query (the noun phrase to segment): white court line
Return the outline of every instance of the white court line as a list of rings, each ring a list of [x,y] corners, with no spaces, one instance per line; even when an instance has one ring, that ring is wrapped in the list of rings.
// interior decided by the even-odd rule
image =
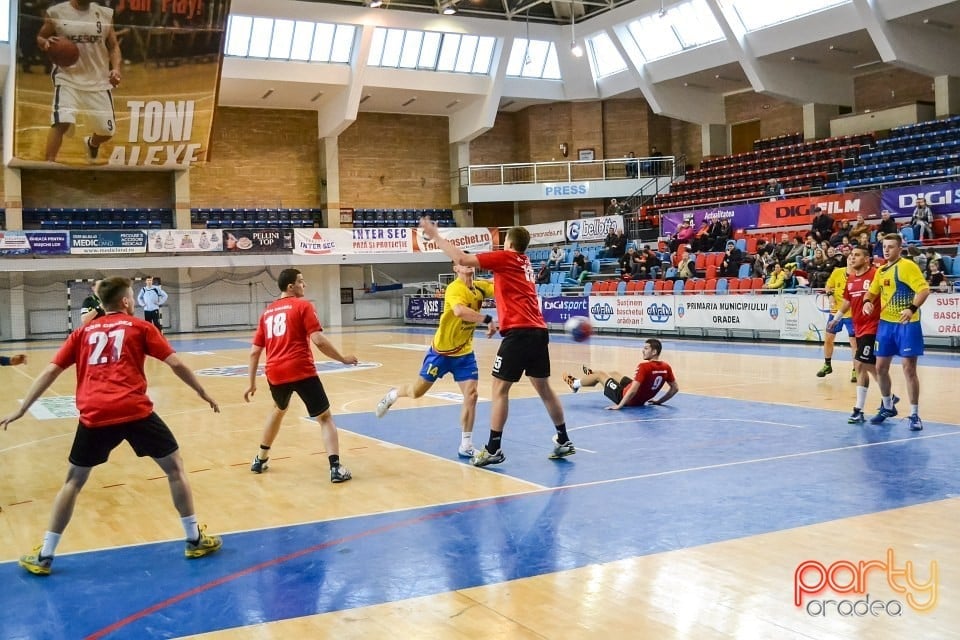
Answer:
[[[603,422],[579,426],[567,430],[572,431],[608,425],[648,422],[701,422],[706,419],[702,417],[690,418],[663,417],[649,418]],[[763,424],[801,429],[807,428],[805,426],[769,421],[757,420],[738,418],[729,419],[721,418],[705,418],[711,421]]]
[[[804,457],[827,453],[853,450],[863,448],[910,442],[920,440],[960,435],[960,431],[957,432],[914,437],[875,443],[870,443],[805,452],[723,463],[644,474],[561,486],[555,489],[564,489],[594,486],[632,480],[661,477],[699,471],[710,470],[787,459]]]

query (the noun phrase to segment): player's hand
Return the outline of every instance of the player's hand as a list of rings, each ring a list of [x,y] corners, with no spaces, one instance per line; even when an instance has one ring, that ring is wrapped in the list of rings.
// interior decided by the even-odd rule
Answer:
[[[215,413],[220,413],[220,409],[218,403],[205,392],[200,394],[201,398],[208,403]]]
[[[40,49],[44,52],[48,51],[51,46],[55,41],[59,41],[59,36],[51,36],[51,37],[39,40],[39,45]]]
[[[341,362],[346,365],[352,365],[354,366],[358,364],[358,358],[354,355],[346,355]]]
[[[651,400],[646,403],[649,405],[659,406],[663,403],[659,400]]]
[[[487,326],[486,335],[488,339],[492,338],[498,331],[499,329],[497,321],[494,318]]]
[[[420,218],[419,226],[428,240],[435,240],[439,233],[437,224],[428,216],[424,216]]]
[[[837,320],[831,320],[831,321],[827,323],[826,328],[828,331],[832,331],[837,324]]]
[[[115,69],[109,72],[109,80],[111,84],[114,88],[118,87],[121,81],[121,75],[119,70]]]
[[[867,300],[863,305],[862,310],[865,315],[871,315],[873,311],[873,302]]]
[[[620,406],[616,405],[612,405],[604,408],[607,410],[620,410],[621,408]]]
[[[21,408],[19,411],[12,413],[5,417],[0,420],[0,425],[2,425],[4,431],[6,431],[9,424],[17,420],[24,415],[24,410]]]
[[[900,315],[900,324],[908,324],[913,319],[914,312],[907,308],[902,311]]]
[[[27,360],[26,354],[18,354],[10,357],[10,365],[17,365],[26,364]]]
[[[254,384],[249,387],[244,393],[244,398],[246,402],[251,402],[253,397],[256,392],[256,385]]]

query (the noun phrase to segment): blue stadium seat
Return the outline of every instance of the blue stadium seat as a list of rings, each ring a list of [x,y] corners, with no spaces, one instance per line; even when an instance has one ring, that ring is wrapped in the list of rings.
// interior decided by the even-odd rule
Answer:
[[[740,265],[738,276],[741,279],[750,277],[751,270],[751,266],[748,262]]]

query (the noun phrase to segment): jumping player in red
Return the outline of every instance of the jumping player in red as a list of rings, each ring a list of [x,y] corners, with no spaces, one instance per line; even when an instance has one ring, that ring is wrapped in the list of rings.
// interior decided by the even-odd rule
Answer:
[[[327,356],[347,365],[356,365],[358,361],[354,355],[343,356],[321,333],[322,328],[313,305],[304,298],[305,282],[299,269],[288,268],[281,271],[277,282],[282,295],[267,307],[261,316],[251,349],[249,365],[249,385],[243,397],[249,403],[256,391],[256,377],[261,354],[266,348],[267,356],[265,372],[275,406],[265,426],[259,452],[251,466],[251,471],[258,474],[268,469],[269,450],[278,433],[293,393],[297,393],[306,406],[309,416],[316,419],[320,425],[329,461],[331,482],[340,483],[351,479],[351,472],[340,463],[338,433],[330,409],[330,403],[317,373],[311,349],[311,343]]]
[[[646,404],[662,405],[680,390],[670,365],[659,359],[662,349],[662,343],[656,339],[648,339],[642,350],[643,361],[638,365],[634,377],[630,378],[615,372],[594,371],[584,366],[584,378],[577,379],[565,372],[564,380],[575,393],[582,387],[592,387],[604,382],[604,395],[616,404],[606,407],[609,410],[619,410],[625,407],[638,407]],[[669,387],[666,393],[659,399],[655,399],[665,385]]]
[[[70,454],[67,479],[55,499],[49,525],[42,542],[32,554],[21,557],[19,564],[32,574],[49,576],[56,547],[71,518],[77,498],[94,467],[106,462],[112,450],[126,439],[138,456],[151,456],[167,476],[174,504],[180,515],[186,536],[185,554],[186,558],[198,558],[217,551],[222,545],[221,537],[207,535],[195,516],[192,493],[176,439],[162,419],[153,410],[153,403],[148,395],[144,367],[146,355],[163,361],[218,414],[220,409],[187,366],[181,362],[171,346],[154,325],[133,315],[135,299],[130,280],[118,276],[101,281],[97,291],[105,313],[72,333],[28,391],[19,409],[0,421],[3,427],[20,418],[66,368],[76,364],[77,376],[76,404],[81,415]]]
[[[576,454],[575,447],[568,437],[561,402],[549,383],[550,369],[549,334],[541,312],[535,286],[535,273],[525,252],[530,240],[530,233],[524,227],[513,227],[507,232],[503,250],[469,255],[439,235],[437,224],[425,216],[420,222],[422,233],[457,264],[492,271],[495,277],[495,298],[502,339],[492,371],[493,378],[490,437],[486,446],[479,449],[471,460],[472,465],[480,467],[503,462],[505,458],[501,446],[502,435],[508,416],[510,387],[525,373],[541,399],[556,430],[551,460]]]
[[[852,321],[857,348],[854,357],[857,374],[856,403],[852,413],[848,420],[849,424],[863,424],[866,420],[863,410],[871,376],[878,382],[876,367],[876,356],[874,350],[880,315],[880,305],[872,305],[870,314],[864,312],[864,304],[872,282],[876,277],[877,269],[871,265],[871,256],[866,248],[854,247],[848,258],[848,272],[841,305],[828,326],[837,324],[848,309],[852,309]],[[894,396],[894,403],[899,399]]]

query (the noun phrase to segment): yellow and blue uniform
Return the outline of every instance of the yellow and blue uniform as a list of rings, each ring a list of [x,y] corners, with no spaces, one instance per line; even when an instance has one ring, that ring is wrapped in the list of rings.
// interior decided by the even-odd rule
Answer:
[[[875,352],[878,357],[889,357],[895,355],[903,357],[915,357],[923,354],[923,339],[919,309],[906,324],[900,324],[901,313],[912,304],[916,293],[929,288],[921,270],[915,263],[902,258],[878,268],[875,280],[870,285],[869,293],[874,302],[882,305]]]
[[[447,287],[444,297],[444,308],[433,342],[424,359],[420,373],[421,378],[432,383],[447,373],[453,373],[456,382],[479,379],[478,367],[473,350],[473,338],[477,323],[465,321],[455,315],[454,310],[457,305],[464,305],[479,313],[484,299],[494,297],[494,287],[491,282],[483,280],[474,280],[472,287],[468,287],[459,277]]]
[[[830,313],[828,317],[828,326],[827,331],[834,334],[838,334],[842,329],[846,329],[848,336],[855,336],[852,320],[852,311],[849,309],[843,316],[841,320],[831,329],[829,324],[833,319],[842,304],[844,299],[843,295],[847,282],[847,271],[846,267],[836,267],[831,273],[825,284],[825,288],[831,295]]]

